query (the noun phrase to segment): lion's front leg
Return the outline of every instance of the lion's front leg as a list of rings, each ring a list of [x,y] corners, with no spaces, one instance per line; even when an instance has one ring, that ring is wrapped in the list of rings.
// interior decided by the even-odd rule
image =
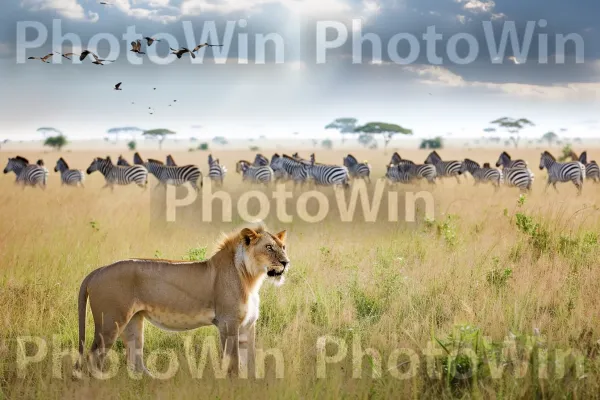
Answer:
[[[256,367],[255,363],[256,357],[255,328],[255,324],[250,325],[252,326],[240,329],[238,342],[239,344],[240,372],[241,377],[254,379],[256,375]]]
[[[239,347],[239,328],[237,323],[223,321],[219,325],[219,329],[224,361],[227,366],[227,371],[229,375],[238,375],[240,370]]]

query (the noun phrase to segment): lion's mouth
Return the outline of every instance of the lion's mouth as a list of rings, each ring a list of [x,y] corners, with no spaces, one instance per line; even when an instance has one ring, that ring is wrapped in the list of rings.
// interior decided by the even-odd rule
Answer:
[[[285,269],[284,267],[281,271],[277,271],[274,269],[269,270],[267,273],[268,276],[271,277],[275,277],[284,275]]]

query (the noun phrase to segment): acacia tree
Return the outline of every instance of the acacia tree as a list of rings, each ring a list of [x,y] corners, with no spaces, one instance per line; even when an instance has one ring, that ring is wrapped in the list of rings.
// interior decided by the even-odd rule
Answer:
[[[362,126],[355,128],[354,132],[358,133],[374,135],[377,134],[382,135],[384,142],[384,149],[387,150],[387,147],[393,136],[399,134],[408,135],[412,135],[413,131],[410,129],[404,128],[400,125],[382,122],[370,122]]]
[[[110,135],[114,135],[114,143],[118,142],[120,133],[129,133],[133,135],[136,132],[143,132],[143,130],[137,127],[116,127],[108,130],[107,129],[107,134]]]
[[[46,138],[44,142],[44,146],[52,147],[56,150],[60,151],[62,148],[68,144],[67,138],[64,135],[60,134],[60,135],[49,137]]]
[[[338,118],[329,124],[325,126],[325,129],[330,129],[337,130],[342,136],[342,143],[344,143],[346,134],[350,134],[354,133],[357,126],[357,119],[353,118]]]
[[[499,127],[504,129],[512,135],[510,139],[513,143],[515,148],[517,148],[520,140],[520,136],[519,135],[521,130],[528,126],[534,126],[535,124],[529,120],[525,118],[515,119],[507,117],[504,117],[491,122]]]
[[[553,146],[551,145],[558,139],[558,135],[553,132],[547,132],[542,136],[541,140],[543,140],[547,141],[549,146]]]
[[[158,129],[148,130],[143,132],[143,135],[147,137],[151,137],[157,139],[159,143],[159,149],[163,150],[162,149],[162,145],[167,136],[176,134],[176,132],[168,130],[169,129],[160,128],[162,129]]]
[[[42,128],[38,128],[37,131],[38,132],[42,134],[45,139],[49,133],[50,134],[62,135],[62,132],[59,130],[52,127],[40,127]]]

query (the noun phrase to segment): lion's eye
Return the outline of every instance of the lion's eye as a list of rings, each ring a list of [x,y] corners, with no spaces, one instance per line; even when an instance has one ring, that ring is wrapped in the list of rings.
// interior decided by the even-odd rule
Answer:
[[[273,251],[273,247],[271,245],[267,245],[266,247],[268,251]]]

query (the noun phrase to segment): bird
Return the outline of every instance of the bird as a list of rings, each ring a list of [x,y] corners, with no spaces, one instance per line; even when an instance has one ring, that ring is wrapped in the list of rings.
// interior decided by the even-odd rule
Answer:
[[[54,54],[52,53],[49,54],[43,57],[28,57],[28,59],[33,60],[40,60],[45,63],[50,63],[47,60],[51,58]]]
[[[63,54],[59,52],[55,52],[55,54],[61,55],[64,58],[70,60],[72,60],[71,56],[76,56],[79,54],[73,53],[67,53]]]
[[[521,63],[515,56],[512,56],[508,57],[508,60],[512,61],[517,65],[521,64]]]
[[[95,53],[94,53],[88,50],[84,50],[81,54],[79,59],[81,60],[79,61],[84,61],[85,58],[90,54],[91,54],[97,58],[97,54],[96,56]]]
[[[131,42],[132,49],[130,51],[135,53],[142,54],[142,55],[147,53],[142,52],[141,49],[141,40],[136,40],[138,41]]]
[[[109,60],[99,59],[94,53],[93,55],[95,59],[96,60],[91,63],[98,65],[105,65],[102,63],[107,62],[113,62],[116,60]]]
[[[132,105],[135,105],[135,102],[131,102]]]
[[[119,87],[122,85],[122,82],[120,82],[116,84],[114,88],[114,90],[121,91],[119,90],[123,90]]]
[[[177,100],[172,101],[175,102],[177,102]]]
[[[105,5],[109,6],[113,4],[104,1],[100,1],[99,4],[101,5]]]
[[[193,50],[193,52],[196,52],[201,48],[206,46],[211,47],[221,47],[224,45],[212,45],[207,43],[203,43],[196,46]]]
[[[194,58],[196,57],[194,53],[188,49],[186,48],[182,48],[178,50],[171,48],[169,49],[173,52],[170,54],[172,54],[176,55],[178,59],[182,59],[181,58],[185,53],[189,53],[192,58]]]
[[[161,40],[152,38],[150,37],[144,37],[147,43],[147,46],[151,46],[154,42],[161,42]]]
[[[158,88],[154,87],[153,90],[156,90]]]

